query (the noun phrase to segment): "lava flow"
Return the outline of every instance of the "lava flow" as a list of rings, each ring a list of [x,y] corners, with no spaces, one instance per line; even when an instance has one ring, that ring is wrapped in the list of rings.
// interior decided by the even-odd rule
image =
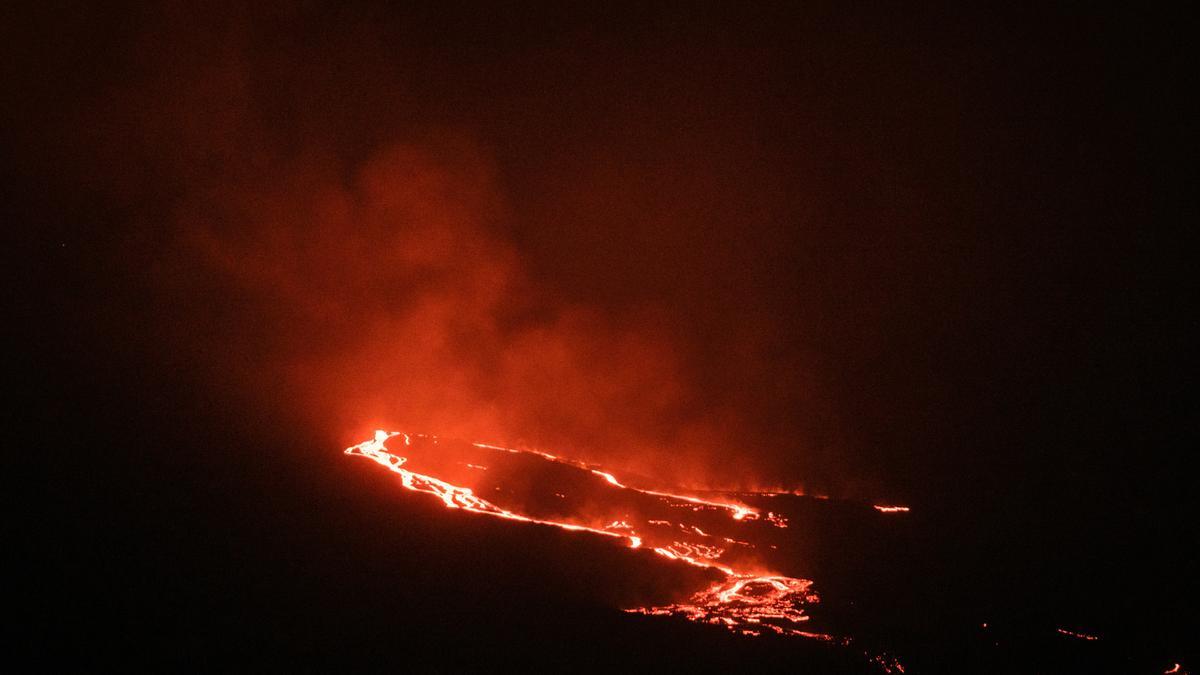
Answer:
[[[611,538],[631,549],[645,549],[669,560],[702,568],[712,577],[709,585],[676,604],[628,608],[627,613],[678,616],[694,621],[714,624],[744,635],[777,634],[799,636],[846,644],[851,641],[807,629],[807,607],[820,602],[810,580],[778,574],[765,566],[779,534],[789,524],[781,514],[761,510],[738,501],[682,494],[655,486],[624,481],[594,465],[535,450],[522,450],[481,443],[443,442],[435,437],[377,430],[372,439],[346,449],[345,453],[369,458],[399,476],[404,488],[434,495],[448,508]],[[874,658],[888,672],[904,672],[895,660]],[[404,457],[389,450],[388,442],[404,443]]]
[[[623,540],[630,549],[646,548],[664,558],[716,571],[721,578],[683,603],[660,607],[633,608],[626,611],[657,615],[680,615],[692,620],[718,624],[745,634],[779,633],[834,639],[800,629],[809,619],[803,608],[819,601],[809,580],[767,573],[757,567],[756,545],[732,534],[729,526],[786,527],[787,521],[773,512],[764,513],[744,504],[631,486],[599,468],[546,453],[482,444],[442,444],[435,438],[379,430],[372,439],[347,449],[345,453],[367,457],[400,476],[404,488],[435,495],[448,507],[521,522],[534,523]],[[559,491],[553,493],[559,503],[553,508],[537,504],[536,494],[519,495],[492,479],[491,466],[505,464],[503,473],[518,469],[534,472],[580,470],[589,472],[590,484],[578,485],[589,494],[568,496]],[[421,456],[422,471],[439,470],[440,475],[455,474],[452,482],[416,470],[413,459],[390,452],[386,444],[395,437],[403,440],[407,455]],[[592,513],[608,511],[601,516],[586,518],[573,510],[586,503]],[[523,503],[522,510],[501,506],[499,502]],[[482,488],[492,492],[486,500],[477,493]]]

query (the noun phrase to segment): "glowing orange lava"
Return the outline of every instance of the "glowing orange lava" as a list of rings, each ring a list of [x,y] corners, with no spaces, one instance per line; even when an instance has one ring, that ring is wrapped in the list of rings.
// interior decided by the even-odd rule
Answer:
[[[1091,641],[1095,641],[1099,639],[1097,636],[1069,630],[1061,628],[1056,628],[1057,632],[1063,635],[1082,640]]]
[[[506,510],[476,496],[470,488],[456,486],[433,477],[412,472],[401,468],[407,459],[386,451],[385,443],[391,436],[404,435],[406,445],[411,443],[410,435],[391,432],[375,431],[374,439],[346,449],[346,454],[360,455],[371,459],[400,476],[403,486],[409,489],[432,494],[439,497],[448,508],[460,508],[473,512],[526,522],[545,524],[575,531],[586,531],[601,535],[619,537],[623,535],[606,530],[569,523],[535,519]],[[640,539],[631,535],[628,537],[631,547],[640,547]]]
[[[372,439],[346,449],[346,454],[366,457],[399,476],[404,488],[434,495],[447,507],[510,520],[593,534],[624,542],[629,549],[647,549],[664,558],[713,571],[721,578],[681,603],[626,609],[631,613],[661,616],[669,615],[721,626],[739,634],[760,635],[771,633],[807,637],[846,645],[851,640],[804,629],[810,619],[805,608],[820,601],[810,580],[781,575],[762,568],[755,551],[754,536],[732,537],[734,529],[762,535],[773,527],[788,528],[788,521],[779,514],[761,511],[736,501],[695,496],[631,485],[599,467],[535,450],[522,450],[481,443],[448,447],[436,438],[377,430]],[[514,488],[495,482],[514,470],[531,472],[564,471],[569,474],[540,494],[513,500],[522,506],[507,508],[477,494],[477,488],[496,493],[495,501],[503,501]],[[424,461],[441,475],[456,475],[455,483],[413,469],[409,458],[389,451],[388,442],[403,441],[407,455],[425,453]],[[903,672],[903,667],[891,657],[870,656],[885,672]],[[507,461],[525,464],[503,466],[505,454],[519,456]],[[609,510],[597,519],[596,511]]]

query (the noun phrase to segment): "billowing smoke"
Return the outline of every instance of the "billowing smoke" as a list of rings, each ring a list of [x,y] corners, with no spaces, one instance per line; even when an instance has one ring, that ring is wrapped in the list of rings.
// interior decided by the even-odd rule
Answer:
[[[664,67],[685,91],[624,105],[603,77],[579,96],[604,96],[615,108],[602,134],[586,130],[596,115],[567,107],[551,122],[566,139],[504,123],[520,95],[498,100],[456,82],[463,73],[487,73],[485,53],[450,65],[428,35],[404,20],[386,30],[350,16],[327,28],[302,13],[217,17],[170,9],[132,18],[135,46],[116,55],[123,77],[100,82],[77,115],[89,156],[99,157],[88,178],[136,221],[121,251],[158,298],[163,348],[208,385],[258,406],[298,418],[337,449],[378,427],[545,448],[694,486],[795,488],[815,479],[818,491],[842,440],[796,328],[816,314],[798,309],[795,230],[785,226],[779,179],[749,159],[761,150],[738,109],[709,115],[706,76],[740,93],[729,66],[755,68],[754,53],[717,54],[712,64],[695,66],[658,47],[641,48],[648,63],[620,66],[652,75]],[[509,62],[537,69],[555,87],[567,86],[546,65],[562,59],[561,47],[546,46],[530,57],[515,49]],[[574,71],[602,72],[610,46],[590,44],[596,60],[573,64]],[[511,147],[512,139],[540,139],[537,147]]]
[[[488,229],[500,201],[492,168],[481,151],[465,140],[388,145],[341,179],[304,165],[215,196],[201,195],[179,213],[179,253],[192,263],[192,281],[216,285],[217,297],[237,298],[233,331],[205,350],[224,369],[234,354],[253,387],[271,395],[294,391],[307,416],[319,427],[349,435],[376,426],[427,430],[449,436],[570,446],[628,460],[647,452],[711,442],[715,430],[704,420],[687,420],[688,386],[670,340],[648,320],[615,324],[588,308],[550,301],[526,275],[517,249]],[[220,305],[200,308],[200,314],[229,311]],[[246,341],[245,327],[260,333],[258,341]]]

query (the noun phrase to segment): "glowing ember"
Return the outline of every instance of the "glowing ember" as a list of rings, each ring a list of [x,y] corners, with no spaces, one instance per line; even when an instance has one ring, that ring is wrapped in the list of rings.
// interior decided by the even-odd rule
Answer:
[[[1089,641],[1094,641],[1100,639],[1096,636],[1095,636],[1079,632],[1067,630],[1068,629],[1058,628],[1057,632],[1063,635],[1074,638]]]
[[[874,505],[874,509],[883,513],[905,513],[910,511],[910,507],[900,506],[896,506]]]

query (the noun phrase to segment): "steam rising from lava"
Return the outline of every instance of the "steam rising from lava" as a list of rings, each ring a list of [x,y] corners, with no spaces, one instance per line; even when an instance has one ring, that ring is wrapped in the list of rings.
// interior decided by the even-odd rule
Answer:
[[[88,147],[96,159],[79,169],[111,208],[137,224],[114,245],[146,293],[148,328],[128,331],[164,353],[173,370],[247,406],[253,415],[282,417],[329,442],[344,444],[382,426],[429,429],[454,437],[491,439],[522,446],[568,448],[576,456],[694,486],[794,488],[804,479],[827,491],[843,433],[797,332],[793,286],[792,231],[776,222],[779,196],[748,176],[771,172],[748,157],[730,164],[730,142],[741,138],[741,126],[700,131],[654,149],[624,134],[633,121],[614,119],[612,131],[575,148],[593,133],[566,119],[567,141],[526,142],[502,105],[457,116],[430,101],[456,101],[463,92],[453,70],[473,68],[404,49],[408,41],[354,21],[318,26],[323,40],[269,41],[263,36],[299,30],[301,17],[264,11],[224,17],[170,8],[134,16],[136,37],[122,58],[137,66],[124,78],[98,83],[68,144]],[[665,119],[637,132],[660,138]],[[656,153],[631,162],[621,154],[630,149]]]
[[[169,288],[180,284],[211,302],[177,325],[173,343],[193,343],[202,363],[240,392],[254,392],[258,405],[277,406],[281,400],[327,437],[341,439],[387,423],[443,430],[448,437],[500,438],[512,443],[570,448],[579,456],[647,474],[669,476],[675,483],[730,487],[756,484],[763,456],[739,454],[739,462],[729,463],[727,449],[745,444],[746,423],[737,411],[715,405],[684,361],[687,343],[661,311],[648,306],[615,316],[563,300],[531,279],[515,246],[494,232],[502,209],[494,168],[479,148],[463,138],[448,138],[426,146],[396,144],[341,179],[334,163],[309,160],[236,189],[220,184],[194,195],[180,213],[179,255],[157,265]]]

